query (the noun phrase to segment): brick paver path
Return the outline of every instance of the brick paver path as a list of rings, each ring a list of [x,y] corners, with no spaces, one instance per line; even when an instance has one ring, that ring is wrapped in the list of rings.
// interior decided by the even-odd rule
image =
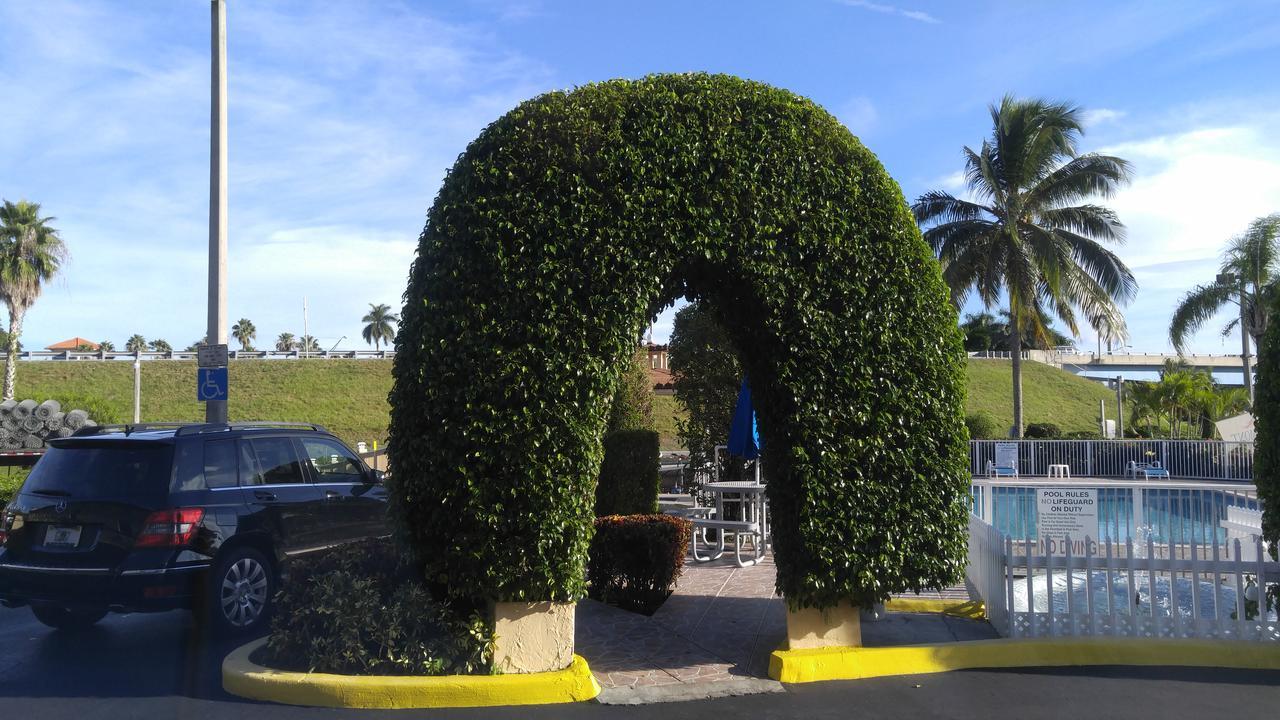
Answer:
[[[766,678],[770,653],[785,643],[786,604],[774,594],[775,569],[771,555],[755,567],[739,568],[730,561],[695,563],[690,557],[675,592],[651,618],[588,600],[577,605],[576,652],[586,659],[602,687],[613,688],[712,683],[751,677]],[[949,641],[995,636],[986,623],[921,615],[890,613],[889,619],[863,624],[864,641],[867,645]],[[962,586],[920,596],[968,599],[968,594]]]

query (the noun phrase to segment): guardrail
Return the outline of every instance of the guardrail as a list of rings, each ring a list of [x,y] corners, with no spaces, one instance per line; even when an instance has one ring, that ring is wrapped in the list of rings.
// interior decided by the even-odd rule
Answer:
[[[1025,440],[1011,441],[975,440],[970,443],[971,472],[976,476],[985,474],[987,461],[995,462],[997,443],[1017,443],[1017,468],[1020,475],[1048,475],[1050,465],[1067,465],[1072,475],[1092,477],[1125,477],[1130,462],[1160,462],[1173,478],[1207,480],[1253,481],[1254,443],[1247,442],[1181,440]]]
[[[144,351],[140,352],[100,351],[23,351],[18,354],[19,361],[102,361],[163,360],[196,361],[197,355],[196,351],[174,351],[164,352]],[[389,359],[395,356],[395,350],[324,350],[304,352],[296,350],[286,351],[230,350],[228,356],[233,360],[351,359]]]

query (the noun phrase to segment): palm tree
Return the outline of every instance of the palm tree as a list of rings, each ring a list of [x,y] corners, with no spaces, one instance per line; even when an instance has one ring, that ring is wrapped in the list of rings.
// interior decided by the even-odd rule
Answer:
[[[1130,177],[1130,164],[1118,157],[1077,152],[1077,142],[1083,131],[1080,107],[1007,96],[989,108],[994,130],[977,151],[965,147],[967,185],[973,200],[958,198],[944,191],[929,191],[918,198],[912,209],[943,268],[943,275],[958,308],[973,288],[988,310],[1005,298],[1010,316],[1010,347],[1022,348],[1024,335],[1047,345],[1049,317],[1059,318],[1073,335],[1078,335],[1077,310],[1092,322],[1103,317],[1114,328],[1122,322],[1117,304],[1130,300],[1137,288],[1132,273],[1115,254],[1099,243],[1123,243],[1124,228],[1112,210],[1087,202],[1092,196],[1111,197]],[[1012,354],[1014,435],[1021,438],[1023,422],[1020,351]]]
[[[0,209],[0,295],[9,310],[9,320],[7,360],[3,391],[3,399],[13,399],[15,392],[17,356],[24,315],[40,295],[43,284],[55,276],[69,254],[56,229],[49,224],[56,218],[40,217],[40,204],[21,200],[16,203],[5,201]]]
[[[161,352],[165,353],[172,352],[172,346],[166,341],[162,339],[158,339],[150,341],[149,345],[151,350],[155,352]]]
[[[1280,212],[1253,220],[1245,233],[1232,239],[1224,252],[1218,276],[1214,282],[1197,286],[1184,295],[1174,312],[1169,329],[1170,340],[1180,354],[1184,352],[1186,341],[1223,308],[1233,304],[1239,307],[1239,314],[1222,329],[1225,337],[1238,327],[1241,332],[1243,374],[1245,389],[1252,403],[1253,382],[1250,358],[1250,339],[1258,346],[1267,327],[1270,303],[1276,292],[1276,284],[1280,277]]]
[[[363,328],[362,335],[367,343],[373,344],[376,350],[380,349],[380,342],[390,344],[394,339],[395,333],[391,324],[399,322],[399,317],[391,313],[391,309],[387,304],[370,305],[370,311],[362,318],[362,322],[369,323]]]
[[[302,335],[297,342],[297,348],[302,351],[308,353],[315,352],[319,352],[320,347],[317,339],[309,335]]]
[[[295,349],[297,343],[296,342],[295,337],[292,333],[284,332],[279,335],[276,341],[275,347],[277,351],[287,352]]]
[[[99,350],[105,352],[111,352],[115,351],[115,347],[113,343],[108,340],[103,340],[99,345]]]
[[[248,351],[252,350],[251,341],[256,338],[256,329],[253,323],[249,320],[245,318],[241,318],[232,328],[232,334],[241,345],[243,351]]]
[[[139,334],[133,334],[126,342],[125,348],[127,352],[132,353],[145,352],[148,348],[147,342],[143,336]]]

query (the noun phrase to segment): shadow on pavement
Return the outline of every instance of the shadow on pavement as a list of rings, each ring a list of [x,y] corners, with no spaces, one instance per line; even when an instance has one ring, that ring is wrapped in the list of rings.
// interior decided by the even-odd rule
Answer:
[[[226,654],[251,638],[211,640],[198,632],[188,612],[109,616],[91,629],[77,632],[56,631],[37,623],[26,609],[0,610],[0,697],[152,697],[181,695],[196,698],[234,699],[221,690],[220,665]]]
[[[979,670],[960,670],[954,672],[961,673],[975,672],[1066,677],[1090,677],[1114,679],[1149,680],[1241,685],[1257,685],[1280,688],[1280,670],[1257,670],[1201,667],[1101,665],[1095,666],[1010,668]]]

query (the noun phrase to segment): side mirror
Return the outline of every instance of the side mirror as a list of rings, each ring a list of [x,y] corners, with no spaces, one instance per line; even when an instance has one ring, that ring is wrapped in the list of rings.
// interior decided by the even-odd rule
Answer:
[[[386,475],[384,471],[374,469],[370,469],[369,474],[370,483],[379,485],[384,484]]]

